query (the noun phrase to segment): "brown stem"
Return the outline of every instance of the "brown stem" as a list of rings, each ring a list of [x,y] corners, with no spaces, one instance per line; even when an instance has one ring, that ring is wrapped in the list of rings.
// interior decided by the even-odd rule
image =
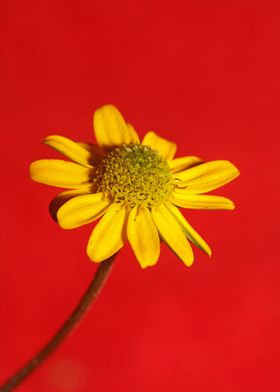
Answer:
[[[114,256],[112,256],[101,263],[88,288],[78,304],[69,317],[62,326],[46,345],[28,362],[5,382],[0,388],[0,392],[8,392],[13,390],[27,377],[42,364],[74,328],[98,296],[109,274],[113,264]]]

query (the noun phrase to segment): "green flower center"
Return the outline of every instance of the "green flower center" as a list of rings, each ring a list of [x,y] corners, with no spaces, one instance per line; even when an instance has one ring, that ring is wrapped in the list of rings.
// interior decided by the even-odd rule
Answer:
[[[147,146],[139,144],[128,144],[115,148],[97,165],[94,181],[97,187],[97,191],[104,193],[106,197],[115,202],[121,202],[127,204],[132,207],[136,205],[142,204],[148,207],[153,207],[160,204],[169,199],[174,187],[172,174],[166,160],[156,151]]]

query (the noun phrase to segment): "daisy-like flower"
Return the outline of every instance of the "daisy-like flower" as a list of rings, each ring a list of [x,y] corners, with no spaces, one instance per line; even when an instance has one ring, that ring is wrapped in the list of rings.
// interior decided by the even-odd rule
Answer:
[[[176,152],[176,144],[165,139],[152,132],[148,132],[140,143],[138,134],[130,124],[126,122],[117,108],[111,105],[105,105],[95,111],[93,119],[94,129],[97,145],[72,141],[64,136],[52,135],[44,139],[43,143],[57,150],[71,160],[44,159],[33,162],[30,166],[30,177],[35,181],[52,186],[69,189],[57,195],[50,205],[50,213],[63,229],[73,229],[92,222],[100,218],[91,235],[87,247],[87,254],[92,261],[101,262],[119,251],[128,240],[142,268],[156,264],[160,254],[160,240],[164,241],[187,266],[192,265],[194,257],[189,241],[211,256],[211,250],[207,244],[185,219],[177,207],[196,209],[234,209],[234,203],[225,197],[204,194],[231,181],[239,175],[238,169],[229,161],[223,160],[204,162],[199,157],[189,156],[173,159]]]

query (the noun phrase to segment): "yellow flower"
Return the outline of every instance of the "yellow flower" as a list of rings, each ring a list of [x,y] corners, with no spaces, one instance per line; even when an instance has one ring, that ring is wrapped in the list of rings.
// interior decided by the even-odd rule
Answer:
[[[204,194],[229,182],[239,175],[238,169],[229,161],[219,160],[204,163],[199,157],[190,156],[173,159],[176,152],[176,144],[160,137],[155,132],[147,132],[141,143],[133,126],[126,122],[117,108],[111,105],[105,105],[94,112],[93,122],[97,145],[72,141],[66,137],[55,135],[49,136],[42,142],[55,149],[71,160],[44,159],[33,162],[30,166],[30,175],[34,181],[57,187],[70,189],[59,194],[50,204],[50,212],[62,228],[70,229],[82,226],[101,218],[95,227],[88,242],[87,253],[90,259],[95,262],[101,262],[120,250],[127,238],[142,268],[154,265],[159,259],[161,238],[188,267],[193,263],[193,252],[189,240],[210,256],[211,250],[207,244],[185,219],[177,207],[196,209],[234,209],[233,201],[223,197]]]

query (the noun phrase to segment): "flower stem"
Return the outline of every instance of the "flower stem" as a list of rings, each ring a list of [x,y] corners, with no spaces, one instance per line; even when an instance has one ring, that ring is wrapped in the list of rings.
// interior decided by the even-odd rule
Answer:
[[[69,317],[58,331],[42,349],[29,361],[5,382],[0,388],[0,392],[8,392],[13,390],[26,378],[44,362],[49,356],[60,344],[73,329],[77,325],[79,321],[89,308],[91,304],[95,301],[107,279],[113,264],[114,256],[112,256],[101,263],[90,284],[80,301]]]

